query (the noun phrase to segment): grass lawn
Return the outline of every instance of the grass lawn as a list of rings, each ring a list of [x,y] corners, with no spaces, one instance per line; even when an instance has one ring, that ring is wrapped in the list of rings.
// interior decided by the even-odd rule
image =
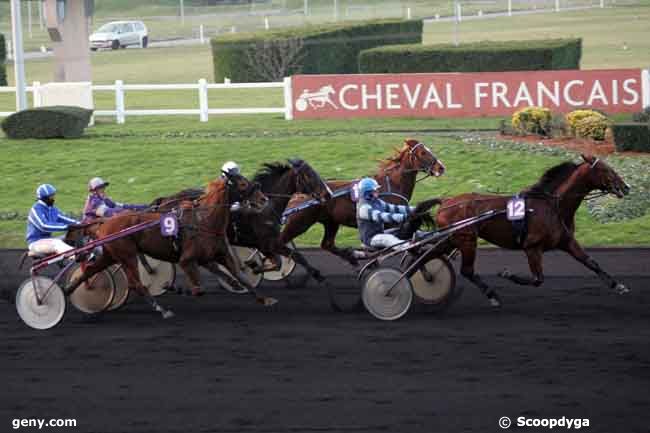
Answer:
[[[327,178],[354,178],[373,172],[379,158],[386,156],[408,136],[414,136],[428,143],[448,167],[448,175],[438,179],[428,179],[417,186],[415,199],[473,191],[515,192],[534,182],[546,168],[567,158],[556,154],[512,149],[494,149],[482,143],[464,142],[456,134],[442,135],[430,130],[456,126],[460,133],[466,129],[495,127],[498,119],[483,119],[462,121],[397,119],[389,120],[287,122],[278,116],[228,116],[201,123],[194,119],[135,119],[122,126],[109,123],[90,128],[86,137],[78,140],[14,141],[0,138],[2,173],[0,179],[0,214],[17,211],[19,219],[0,221],[0,247],[23,247],[24,216],[33,202],[33,191],[40,182],[51,182],[59,188],[58,205],[65,211],[78,213],[83,205],[86,181],[93,176],[101,176],[111,180],[110,194],[118,200],[128,202],[147,202],[158,196],[173,193],[183,188],[203,184],[217,176],[219,168],[225,160],[234,159],[242,164],[245,174],[250,175],[264,162],[296,156],[304,158]],[[623,222],[607,224],[596,223],[583,206],[578,217],[579,238],[589,245],[650,245],[650,215]],[[317,227],[299,240],[302,245],[318,245],[322,231]],[[357,243],[356,232],[346,229],[338,241],[353,245]]]

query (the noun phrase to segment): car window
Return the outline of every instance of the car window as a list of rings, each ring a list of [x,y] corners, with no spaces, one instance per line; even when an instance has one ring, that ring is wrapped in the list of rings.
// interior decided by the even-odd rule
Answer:
[[[132,25],[127,23],[128,24],[123,24],[123,32],[128,33],[134,32],[133,31],[133,27]]]
[[[107,33],[116,32],[118,26],[112,23],[108,23],[100,27],[97,31],[99,33]]]
[[[144,26],[143,23],[135,23],[135,25],[136,31],[140,31],[144,30]]]

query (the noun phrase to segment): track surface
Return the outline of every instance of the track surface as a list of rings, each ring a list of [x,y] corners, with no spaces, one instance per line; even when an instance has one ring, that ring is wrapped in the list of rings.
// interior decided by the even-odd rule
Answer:
[[[46,333],[30,330],[19,321],[12,305],[0,301],[0,378],[0,431],[11,431],[12,418],[77,418],[77,429],[52,428],[42,431],[109,432],[308,432],[312,431],[393,432],[500,432],[497,422],[500,416],[589,418],[589,432],[650,432],[650,250],[595,251],[594,257],[634,290],[630,295],[618,296],[603,288],[599,281],[562,254],[545,256],[548,279],[542,288],[518,287],[492,276],[507,263],[516,271],[527,268],[521,255],[502,252],[481,252],[479,269],[504,297],[504,308],[493,312],[475,288],[459,278],[466,291],[458,302],[442,317],[415,311],[396,323],[382,323],[366,314],[339,314],[330,312],[325,289],[312,284],[292,289],[282,285],[266,286],[282,302],[270,312],[243,297],[222,294],[193,299],[173,295],[160,298],[178,314],[172,321],[163,321],[139,301],[90,324],[70,307],[62,324]],[[355,284],[345,266],[319,253],[311,253],[313,261],[329,272],[333,284]]]

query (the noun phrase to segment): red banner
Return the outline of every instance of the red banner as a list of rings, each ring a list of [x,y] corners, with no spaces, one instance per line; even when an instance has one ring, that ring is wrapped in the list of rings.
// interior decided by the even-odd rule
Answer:
[[[582,71],[584,70],[471,73],[403,74],[343,75],[300,75],[292,77],[293,115],[295,119],[373,117],[473,117],[510,115],[518,109],[530,106],[542,106],[557,112],[568,112],[580,107],[590,107],[609,113],[635,112],[642,109],[642,78],[640,69]]]

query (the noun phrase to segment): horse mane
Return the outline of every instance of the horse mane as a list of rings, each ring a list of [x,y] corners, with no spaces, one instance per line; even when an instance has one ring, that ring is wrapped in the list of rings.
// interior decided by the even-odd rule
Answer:
[[[304,161],[297,159],[295,160],[288,160],[288,163],[280,162],[264,163],[261,168],[254,176],[253,181],[259,183],[263,191],[267,192],[272,191],[274,184],[283,176],[296,165],[301,165]]]
[[[395,164],[400,162],[402,159],[404,154],[410,150],[410,149],[406,144],[400,148],[394,148],[394,151],[392,155],[386,158],[379,161],[379,172],[383,171],[389,168]]]
[[[205,191],[203,195],[198,200],[204,199],[212,195],[223,193],[226,187],[226,183],[224,179],[219,178],[215,180],[210,182],[209,182],[207,186],[205,187]]]
[[[577,164],[573,162],[568,161],[549,168],[542,176],[539,181],[524,191],[528,193],[551,194],[564,182],[570,177],[581,164]]]

